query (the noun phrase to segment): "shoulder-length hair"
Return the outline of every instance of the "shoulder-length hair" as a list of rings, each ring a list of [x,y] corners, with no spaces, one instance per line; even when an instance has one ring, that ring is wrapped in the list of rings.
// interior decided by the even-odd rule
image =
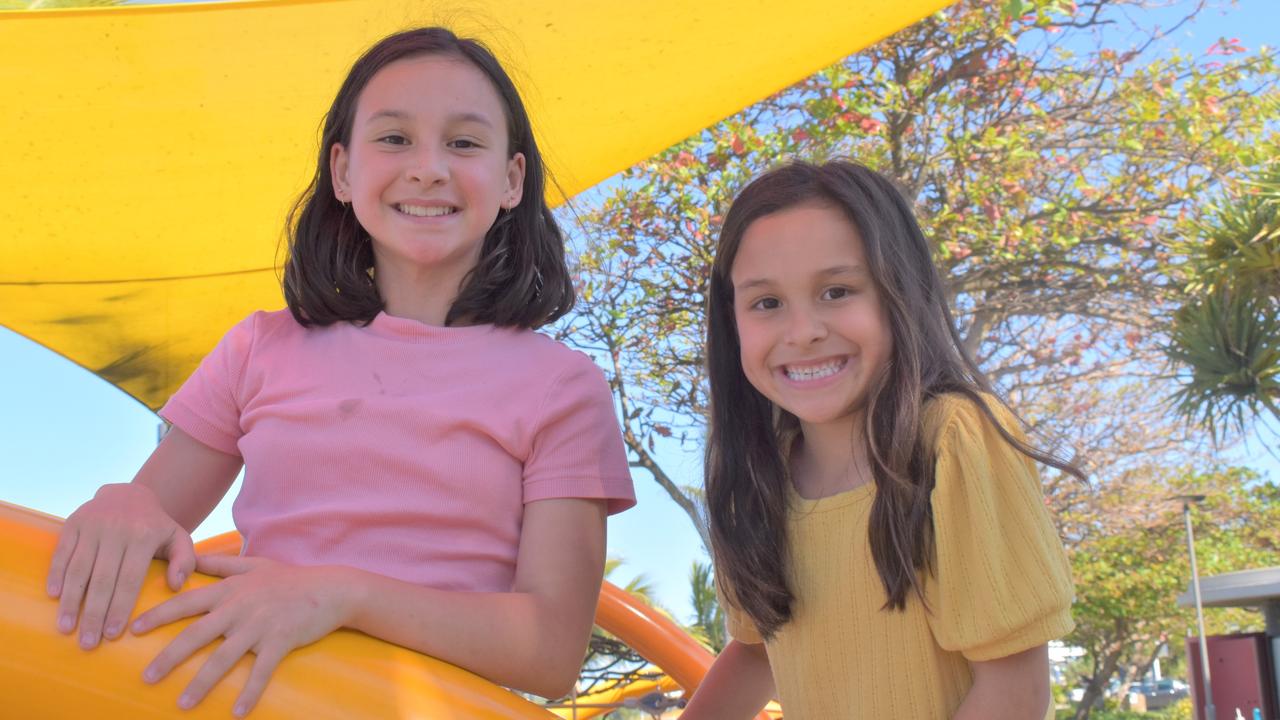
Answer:
[[[909,592],[923,598],[920,573],[932,569],[933,543],[930,495],[934,485],[934,465],[922,429],[922,410],[927,400],[945,393],[961,393],[975,402],[1010,444],[1033,459],[1084,478],[1070,464],[1018,441],[1003,427],[982,397],[994,395],[988,380],[964,350],[927,243],[904,196],[882,175],[851,161],[833,161],[819,166],[797,161],[764,174],[745,187],[732,204],[722,228],[709,284],[707,352],[711,410],[705,469],[706,497],[714,556],[730,601],[749,615],[766,639],[790,619],[794,597],[787,581],[788,538],[786,532],[789,475],[782,441],[795,436],[799,420],[774,405],[747,380],[741,365],[730,272],[746,229],[759,218],[805,203],[824,203],[844,214],[856,228],[892,334],[892,349],[887,365],[874,378],[868,390],[865,431],[851,442],[864,443],[876,488],[869,528],[871,552],[891,609],[904,609]]]
[[[368,273],[375,260],[368,236],[351,211],[335,198],[329,160],[334,143],[350,144],[358,97],[378,71],[397,60],[433,55],[454,57],[472,64],[490,79],[505,108],[509,157],[518,152],[525,155],[524,197],[518,206],[501,212],[484,238],[478,262],[461,283],[459,293],[446,316],[445,324],[490,323],[500,326],[536,328],[560,318],[571,309],[576,299],[565,257],[563,237],[545,200],[546,170],[534,138],[531,123],[516,88],[493,54],[476,40],[459,38],[445,28],[427,27],[394,34],[374,45],[353,65],[325,117],[315,176],[290,211],[287,228],[288,251],[283,280],[285,299],[294,317],[304,326],[323,326],[342,321],[369,324],[385,305]]]

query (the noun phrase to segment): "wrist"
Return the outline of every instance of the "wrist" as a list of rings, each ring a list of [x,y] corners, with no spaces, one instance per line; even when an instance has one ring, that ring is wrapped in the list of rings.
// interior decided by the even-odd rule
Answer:
[[[344,566],[331,566],[332,571],[325,580],[335,594],[338,608],[338,616],[343,627],[358,629],[358,625],[369,594],[369,574],[360,570]]]

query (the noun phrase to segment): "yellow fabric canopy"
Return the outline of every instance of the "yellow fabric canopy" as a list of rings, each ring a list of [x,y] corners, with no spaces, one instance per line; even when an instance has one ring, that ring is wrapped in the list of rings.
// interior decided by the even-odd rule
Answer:
[[[163,403],[228,328],[253,309],[283,307],[275,267],[287,209],[308,181],[317,152],[319,123],[346,71],[360,52],[385,34],[417,25],[440,24],[488,43],[520,86],[549,164],[563,191],[570,197],[717,120],[948,4],[943,0],[797,0],[783,5],[755,0],[651,0],[626,3],[591,0],[263,0],[242,2],[0,13],[0,132],[7,141],[0,168],[0,323],[74,360],[154,409]]]

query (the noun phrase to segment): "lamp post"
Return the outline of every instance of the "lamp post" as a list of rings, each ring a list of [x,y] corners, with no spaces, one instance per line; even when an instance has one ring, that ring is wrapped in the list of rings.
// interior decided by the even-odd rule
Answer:
[[[1216,720],[1216,712],[1212,697],[1210,666],[1207,651],[1207,642],[1202,605],[1201,592],[1194,546],[1194,538],[1191,517],[1191,505],[1205,501],[1205,495],[1180,495],[1170,499],[1181,501],[1186,529],[1187,543],[1191,568],[1193,596],[1195,605],[1199,636],[1199,651],[1204,693],[1205,720]]]

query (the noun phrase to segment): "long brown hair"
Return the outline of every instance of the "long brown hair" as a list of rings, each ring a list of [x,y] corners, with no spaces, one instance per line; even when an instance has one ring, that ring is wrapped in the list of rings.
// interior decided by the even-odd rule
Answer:
[[[534,329],[560,318],[574,306],[575,294],[565,258],[563,237],[545,200],[546,172],[529,119],[516,88],[493,54],[477,41],[458,37],[445,28],[427,27],[394,34],[378,42],[353,65],[325,117],[316,172],[310,184],[295,203],[288,220],[288,251],[283,282],[286,302],[299,324],[325,326],[340,320],[368,324],[385,306],[368,273],[375,261],[369,237],[350,209],[336,200],[329,164],[331,148],[336,143],[349,144],[359,95],[378,71],[397,60],[432,55],[451,56],[473,64],[490,79],[505,108],[509,157],[522,152],[526,160],[523,199],[519,205],[501,212],[483,240],[479,261],[464,280],[444,322],[449,326],[463,321]]]
[[[775,406],[748,381],[742,369],[730,273],[744,233],[757,219],[803,203],[823,202],[843,213],[857,230],[892,333],[892,351],[886,367],[875,376],[868,391],[865,432],[851,441],[864,443],[876,488],[869,529],[871,551],[891,609],[904,609],[908,592],[923,597],[920,573],[933,569],[933,532],[930,494],[934,485],[934,463],[922,432],[922,409],[928,400],[945,393],[961,393],[977,404],[1012,446],[1038,461],[1083,478],[1083,474],[1067,462],[1020,442],[1003,427],[983,398],[995,396],[989,382],[963,348],[929,247],[906,200],[885,177],[857,163],[839,160],[820,165],[795,162],[766,173],[747,185],[734,201],[721,230],[709,287],[707,350],[711,414],[705,466],[706,497],[713,551],[728,601],[744,610],[767,639],[790,619],[794,597],[787,581],[788,538],[786,532],[789,475],[780,439],[798,429],[798,419]]]

